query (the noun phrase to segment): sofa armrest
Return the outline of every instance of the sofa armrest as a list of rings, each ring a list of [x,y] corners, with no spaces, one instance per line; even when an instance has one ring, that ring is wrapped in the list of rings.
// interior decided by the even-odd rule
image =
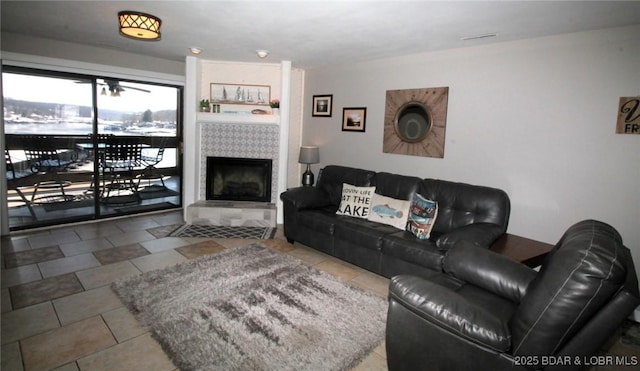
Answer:
[[[482,247],[490,247],[504,232],[503,227],[496,224],[488,223],[474,223],[453,230],[447,233],[442,234],[436,241],[437,247],[442,250],[447,250],[454,246],[457,242],[462,240],[471,241]]]
[[[285,203],[291,204],[296,210],[307,209],[320,208],[331,205],[329,195],[325,192],[315,187],[298,187],[287,190],[280,195],[280,199]]]
[[[487,310],[469,302],[461,295],[450,289],[419,277],[404,275],[392,277],[389,290],[389,300],[397,302],[415,314],[421,319],[455,334],[465,339],[485,346],[500,352],[506,352],[510,347],[510,332],[507,324]]]
[[[475,286],[482,288],[502,297],[518,303],[525,294],[530,283],[537,275],[536,271],[522,264],[487,249],[481,248],[468,241],[461,241],[448,251],[443,260],[443,270],[453,276]]]

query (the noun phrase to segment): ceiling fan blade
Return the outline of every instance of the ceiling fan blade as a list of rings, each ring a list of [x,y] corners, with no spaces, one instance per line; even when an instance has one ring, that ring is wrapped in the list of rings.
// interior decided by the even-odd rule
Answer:
[[[89,81],[75,81],[76,84],[90,84],[93,82]],[[100,86],[108,86],[108,84],[100,82],[96,82],[97,85]]]
[[[103,82],[97,82],[96,84],[100,86],[108,86],[110,91],[116,91],[121,92],[125,91],[125,87],[127,89],[135,90],[147,93],[150,93],[151,91],[146,89],[140,88],[135,87],[127,85],[121,85],[118,80],[112,79],[104,79]],[[80,84],[90,84],[92,81],[75,81],[75,83]]]
[[[126,85],[118,85],[119,87],[129,89],[141,91],[143,92],[150,93],[150,90],[148,90],[140,88],[130,86]]]

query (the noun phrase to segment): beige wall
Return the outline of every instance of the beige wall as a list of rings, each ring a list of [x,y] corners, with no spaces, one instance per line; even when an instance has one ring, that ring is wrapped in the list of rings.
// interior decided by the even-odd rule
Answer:
[[[333,66],[306,71],[305,95],[334,94],[334,109],[332,118],[314,118],[308,109],[305,113],[302,139],[304,143],[320,145],[321,165],[339,164],[404,174],[466,182],[502,188],[509,194],[512,204],[509,232],[548,242],[555,243],[569,226],[582,219],[595,218],[611,224],[619,230],[640,268],[640,136],[615,134],[618,98],[640,95],[640,26],[572,34],[386,59],[356,64]],[[382,152],[385,90],[449,86],[445,154],[443,159],[387,154]],[[342,107],[367,107],[366,133],[341,132]]]
[[[281,64],[263,63],[241,63],[201,60],[201,76],[199,89],[200,93],[200,99],[210,99],[210,83],[227,84],[265,85],[271,87],[271,99],[280,99],[281,69]],[[235,94],[235,91],[230,91],[230,95]],[[242,109],[241,105],[236,109]],[[267,106],[266,111],[270,110]]]
[[[248,84],[255,85],[271,85],[271,99],[281,99],[281,65],[264,63],[242,63],[202,60],[200,64],[200,76],[197,96],[199,100],[209,98],[210,83]],[[288,159],[287,166],[289,170],[287,174],[286,187],[300,186],[301,175],[304,170],[298,162],[299,148],[301,144],[301,132],[304,102],[303,97],[304,77],[305,71],[298,68],[291,68],[291,91],[289,125]],[[238,109],[246,109],[239,105]],[[229,109],[233,109],[232,105]]]

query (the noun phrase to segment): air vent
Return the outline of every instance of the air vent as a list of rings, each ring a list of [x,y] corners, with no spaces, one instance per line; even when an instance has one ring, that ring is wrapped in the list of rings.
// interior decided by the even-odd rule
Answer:
[[[481,39],[496,37],[499,35],[496,33],[485,33],[487,34],[483,34],[464,36],[460,37],[460,40],[465,41]]]

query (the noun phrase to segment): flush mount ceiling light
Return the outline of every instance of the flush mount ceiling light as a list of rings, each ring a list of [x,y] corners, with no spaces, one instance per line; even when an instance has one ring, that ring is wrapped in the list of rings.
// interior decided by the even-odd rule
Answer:
[[[201,54],[202,50],[202,48],[198,47],[190,47],[189,49],[191,53],[196,55]]]
[[[267,50],[256,50],[256,53],[258,57],[262,59],[266,58],[269,54],[269,51]]]
[[[118,13],[120,29],[120,34],[127,37],[139,40],[154,41],[160,40],[161,36],[160,30],[161,24],[161,20],[153,15],[135,11],[122,11]]]

